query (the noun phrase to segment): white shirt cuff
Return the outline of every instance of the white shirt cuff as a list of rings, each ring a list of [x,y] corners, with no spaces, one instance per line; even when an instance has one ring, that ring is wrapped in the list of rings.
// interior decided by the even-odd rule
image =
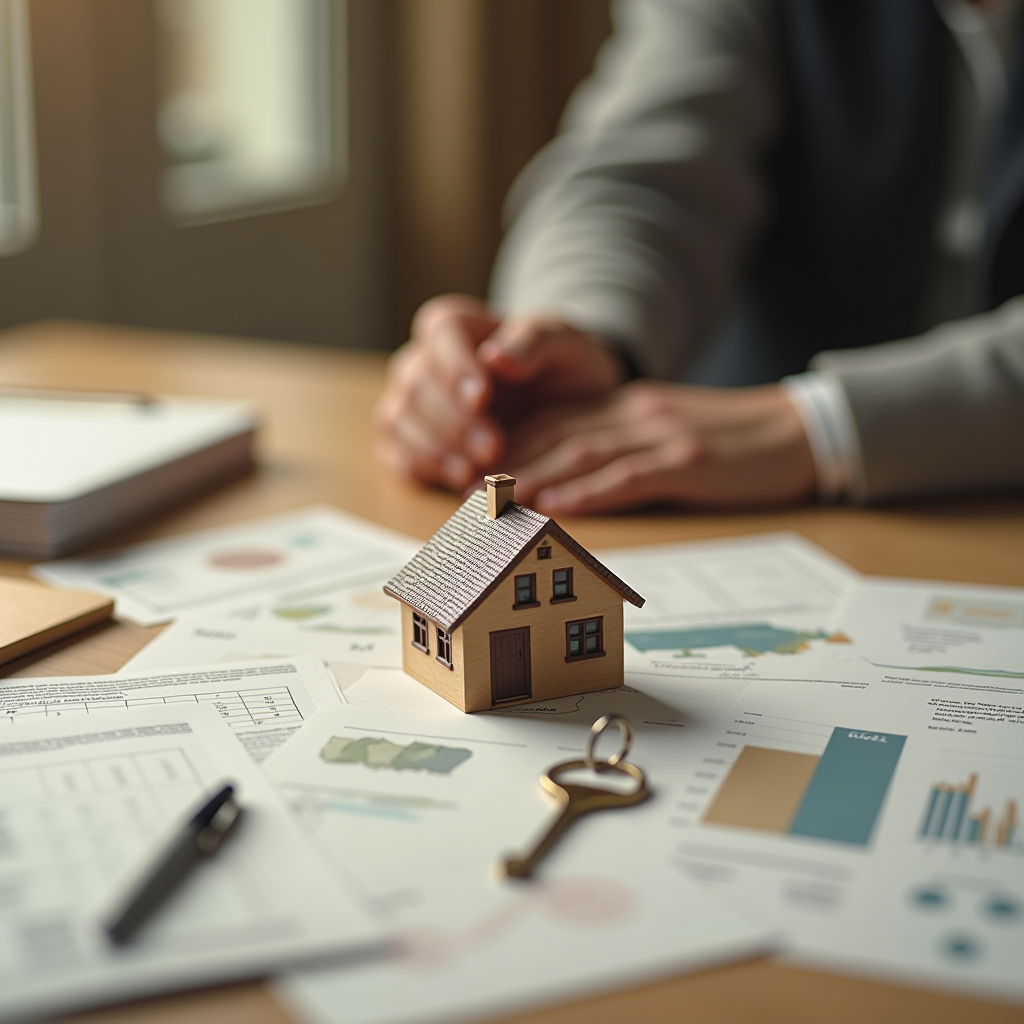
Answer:
[[[848,400],[842,386],[834,376],[821,372],[809,372],[784,378],[781,383],[786,395],[798,413],[808,439],[816,469],[819,497],[829,502],[847,498],[858,501],[863,492],[862,460],[856,427]]]

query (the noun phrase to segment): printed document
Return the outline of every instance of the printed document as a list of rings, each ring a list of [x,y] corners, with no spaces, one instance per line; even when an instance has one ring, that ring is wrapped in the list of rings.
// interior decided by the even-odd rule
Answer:
[[[643,609],[626,606],[624,613],[626,671],[630,676],[668,679],[684,677],[718,680],[842,674],[849,659],[847,638],[838,625],[838,614],[860,577],[849,566],[795,533],[780,533],[704,542],[647,547],[600,553],[601,560],[647,599]]]
[[[387,579],[411,557],[420,544],[369,522],[331,508],[316,507],[291,514],[140,544],[108,556],[61,560],[34,566],[34,575],[57,585],[109,594],[116,599],[116,614],[144,625],[167,622],[187,612],[248,603],[260,592],[289,594],[297,589],[327,584],[342,586]]]
[[[214,708],[253,759],[261,762],[318,708],[340,700],[333,680],[321,661],[308,655],[283,660],[193,667],[186,670],[154,670],[113,675],[0,680],[0,738],[6,731],[3,725],[57,718],[87,721],[91,715],[113,709],[141,713],[154,706],[208,704]]]
[[[865,689],[809,686],[804,682],[754,681],[734,709],[731,719],[693,762],[668,816],[678,864],[714,892],[782,928],[793,960],[837,970],[884,976],[901,982],[961,990],[986,997],[1024,1000],[1024,839],[1019,818],[1024,796],[1024,695],[942,682],[883,677]]]
[[[211,706],[192,703],[67,718],[44,718],[0,731],[0,875],[4,906],[0,918],[0,1020],[47,1016],[91,1005],[260,975],[297,961],[333,957],[340,961],[380,944],[380,933],[336,872],[332,873]],[[100,924],[204,800],[228,780],[236,784],[244,815],[216,855],[197,867],[125,947],[111,946]]]
[[[167,626],[159,635],[129,661],[122,671],[146,668],[163,668],[305,654],[312,654],[326,661],[341,688],[358,679],[369,667],[401,668],[399,604],[381,591],[386,577],[352,587],[311,587],[300,596],[288,594],[241,603],[227,612],[190,614]]]
[[[446,1021],[505,1013],[555,998],[566,998],[755,954],[767,948],[770,934],[721,904],[675,869],[665,853],[662,821],[670,775],[655,766],[648,740],[659,727],[639,725],[631,760],[646,769],[655,797],[639,807],[590,815],[574,823],[542,863],[535,880],[510,883],[495,879],[492,867],[501,855],[527,849],[554,818],[557,806],[539,788],[539,774],[557,762],[581,757],[592,721],[526,720],[509,716],[403,712],[337,705],[323,710],[266,762],[266,770],[342,876],[352,879],[389,932],[396,933],[401,955],[397,962],[373,964],[356,971],[308,971],[282,982],[277,989],[305,1021],[349,1023]]]
[[[912,672],[971,685],[992,685],[998,682],[1024,693],[1024,588],[968,586],[960,583],[872,578],[861,583],[850,594],[841,615],[843,630],[851,639],[851,652],[863,663],[897,672]]]

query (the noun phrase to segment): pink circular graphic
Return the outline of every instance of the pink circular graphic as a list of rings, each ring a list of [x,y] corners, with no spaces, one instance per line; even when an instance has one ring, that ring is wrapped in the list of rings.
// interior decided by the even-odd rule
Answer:
[[[425,970],[448,963],[454,959],[458,953],[460,944],[457,938],[440,930],[424,929],[404,931],[396,937],[400,959],[406,967]]]
[[[265,568],[282,563],[286,556],[281,552],[269,549],[259,549],[253,548],[228,550],[209,555],[207,560],[209,565],[218,569],[239,570],[248,570]]]
[[[543,885],[534,896],[553,917],[561,923],[579,926],[610,925],[628,918],[634,910],[636,899],[634,893],[627,887],[611,879],[591,877],[578,877],[565,879]]]

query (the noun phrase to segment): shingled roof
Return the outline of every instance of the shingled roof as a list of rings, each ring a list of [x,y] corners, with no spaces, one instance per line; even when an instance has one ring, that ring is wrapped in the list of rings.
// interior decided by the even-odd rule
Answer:
[[[473,494],[384,588],[386,593],[403,601],[448,632],[455,630],[508,574],[523,552],[546,535],[554,537],[627,601],[640,608],[644,600],[559,527],[555,521],[514,502],[508,502],[496,520],[487,515],[487,493],[481,490]]]

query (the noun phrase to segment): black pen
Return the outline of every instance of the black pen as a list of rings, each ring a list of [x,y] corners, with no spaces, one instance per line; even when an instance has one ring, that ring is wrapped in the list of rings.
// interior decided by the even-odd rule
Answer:
[[[226,835],[242,813],[242,809],[234,798],[234,785],[225,786],[199,809],[126,899],[122,908],[105,923],[105,929],[112,942],[119,945],[128,942],[137,929],[177,887],[198,863],[215,852]]]

